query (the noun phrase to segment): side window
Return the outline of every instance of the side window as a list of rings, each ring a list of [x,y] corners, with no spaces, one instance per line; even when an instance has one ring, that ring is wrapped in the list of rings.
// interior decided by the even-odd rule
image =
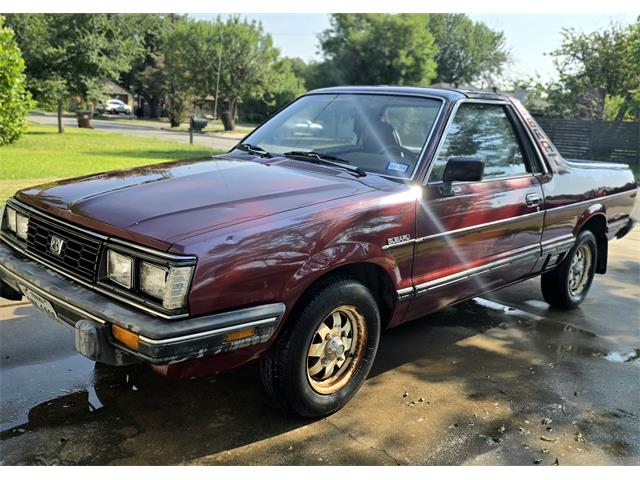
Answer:
[[[492,104],[462,103],[456,113],[451,123],[431,173],[429,181],[434,182],[442,181],[445,166],[448,160],[453,157],[474,157],[480,159],[484,162],[484,172],[483,179],[507,177],[526,174],[528,170],[523,152],[511,122],[508,117],[504,106]]]

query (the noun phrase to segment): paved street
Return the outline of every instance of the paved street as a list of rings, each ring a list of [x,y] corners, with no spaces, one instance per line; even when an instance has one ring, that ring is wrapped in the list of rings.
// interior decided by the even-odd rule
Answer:
[[[186,132],[178,132],[162,130],[161,128],[147,125],[133,125],[117,121],[103,120],[93,120],[94,129],[111,132],[142,137],[176,141],[183,143],[189,143],[189,134]],[[213,149],[228,150],[238,143],[239,138],[226,138],[220,135],[206,134],[194,134],[194,143],[203,146]],[[57,126],[57,117],[53,115],[37,114],[33,113],[28,116],[29,120],[43,125]],[[77,122],[75,117],[68,116],[63,118],[65,128],[77,128]]]
[[[3,464],[306,464],[330,465],[351,464],[410,464],[531,465],[640,464],[640,230],[636,229],[625,238],[611,243],[608,274],[597,276],[587,301],[573,312],[553,311],[542,300],[537,279],[470,301],[383,334],[378,357],[368,381],[350,405],[325,420],[309,421],[287,418],[266,402],[255,367],[198,380],[174,381],[157,377],[144,368],[115,369],[98,367],[75,352],[72,332],[37,313],[29,304],[2,303],[0,307],[0,380],[1,460]]]

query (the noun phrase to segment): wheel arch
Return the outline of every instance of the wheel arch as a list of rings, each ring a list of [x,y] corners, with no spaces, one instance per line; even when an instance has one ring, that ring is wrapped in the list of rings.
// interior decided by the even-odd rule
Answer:
[[[304,285],[289,311],[285,323],[289,321],[304,304],[306,300],[317,288],[326,283],[330,283],[333,278],[344,277],[350,277],[360,282],[370,289],[380,311],[381,329],[385,329],[391,319],[391,315],[396,304],[396,292],[391,275],[384,267],[373,261],[353,261],[347,263],[343,263],[321,273]]]
[[[602,274],[606,273],[608,253],[607,222],[606,208],[601,204],[597,204],[592,206],[581,215],[574,232],[576,237],[584,230],[588,230],[592,232],[596,238],[597,248],[597,258],[596,273]]]

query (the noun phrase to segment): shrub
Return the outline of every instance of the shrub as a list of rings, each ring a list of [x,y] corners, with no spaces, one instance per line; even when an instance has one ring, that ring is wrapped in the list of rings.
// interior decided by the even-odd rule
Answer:
[[[9,144],[17,140],[26,129],[26,115],[33,106],[33,102],[29,93],[26,89],[26,78],[24,74],[25,65],[20,50],[14,41],[14,34],[11,29],[4,27],[4,18],[0,15],[0,146]]]

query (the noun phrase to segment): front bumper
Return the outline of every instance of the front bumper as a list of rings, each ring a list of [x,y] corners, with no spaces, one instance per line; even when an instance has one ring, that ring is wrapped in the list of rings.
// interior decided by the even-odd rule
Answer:
[[[0,293],[7,298],[12,296],[10,292],[22,292],[26,289],[50,302],[59,320],[76,330],[76,347],[81,354],[100,362],[120,365],[137,361],[161,365],[199,358],[269,341],[285,310],[284,304],[278,303],[258,306],[200,317],[177,320],[166,320],[131,309],[88,288],[70,280],[38,263],[22,256],[0,240]],[[134,349],[116,340],[112,333],[112,325],[116,325],[138,336],[138,347]],[[241,331],[250,333],[237,340],[233,333]]]

